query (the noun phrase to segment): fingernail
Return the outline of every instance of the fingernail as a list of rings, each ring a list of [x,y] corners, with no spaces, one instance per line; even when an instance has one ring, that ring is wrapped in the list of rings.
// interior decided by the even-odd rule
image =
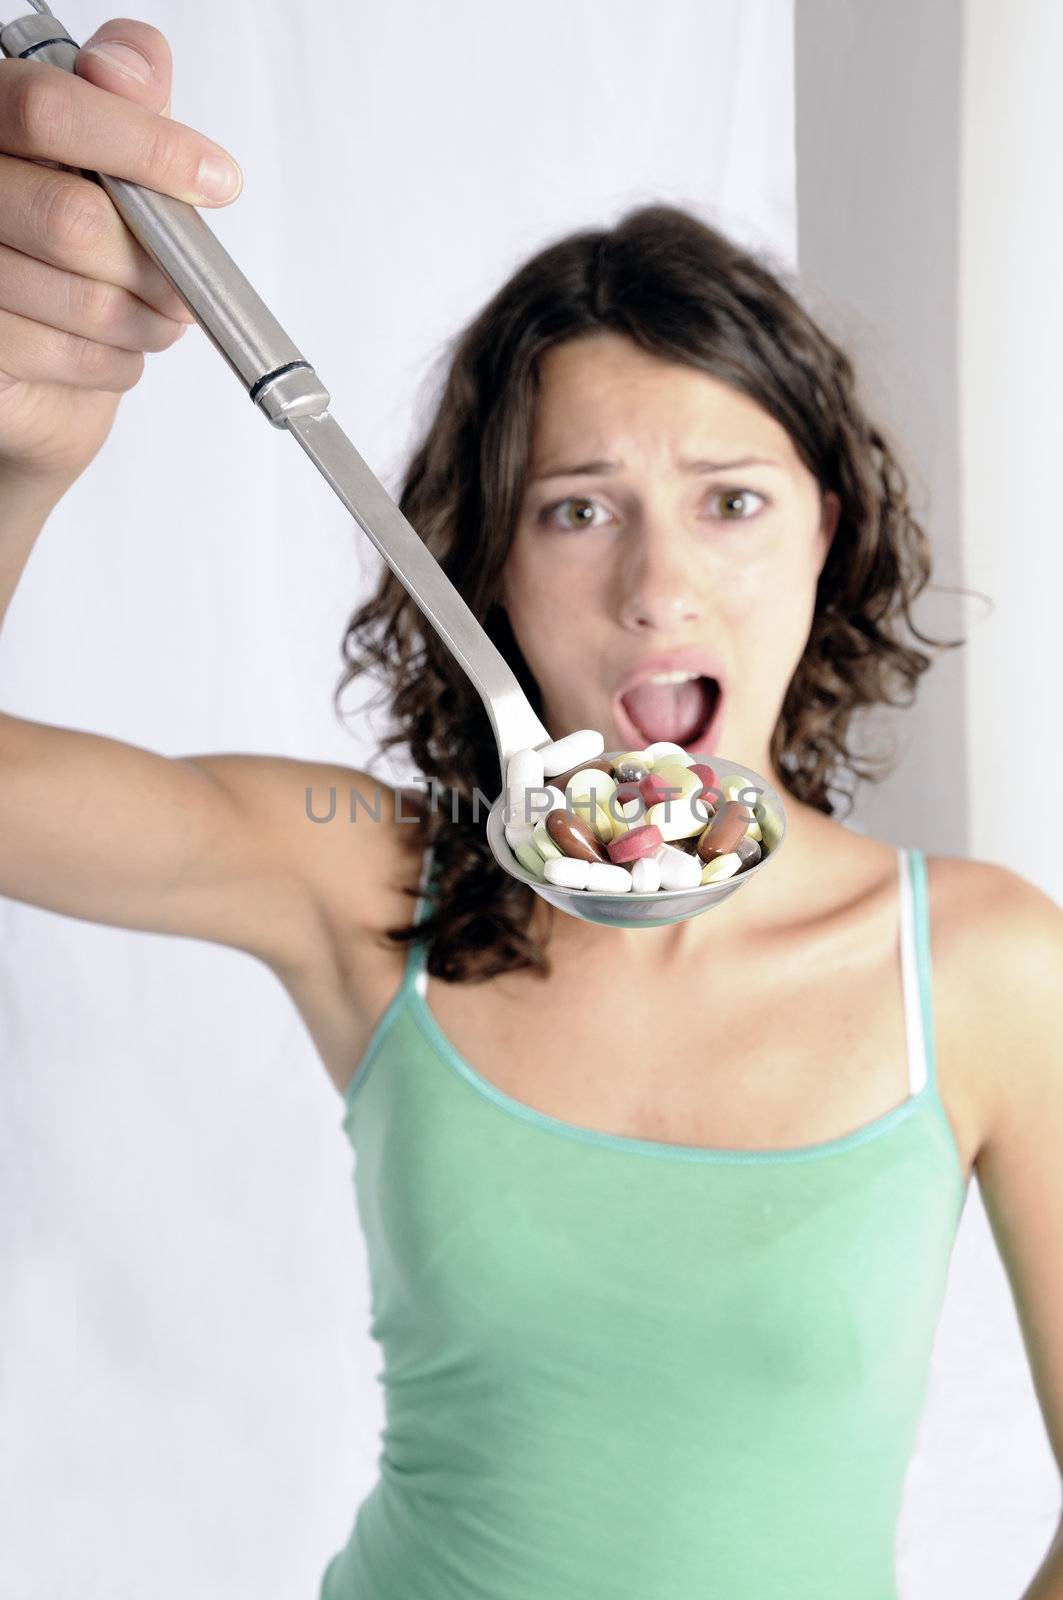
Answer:
[[[219,153],[204,157],[200,164],[197,181],[198,192],[205,198],[223,202],[232,198],[242,189],[243,175],[238,165],[227,157]]]
[[[82,55],[87,54],[103,56],[124,76],[143,82],[149,82],[153,76],[152,64],[136,47],[113,41],[104,44],[88,46],[81,51]]]

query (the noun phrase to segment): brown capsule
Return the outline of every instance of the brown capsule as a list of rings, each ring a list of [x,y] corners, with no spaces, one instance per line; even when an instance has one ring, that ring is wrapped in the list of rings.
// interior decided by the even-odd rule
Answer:
[[[547,815],[546,828],[550,838],[566,856],[579,860],[609,862],[609,857],[605,847],[578,813],[559,806]]]
[[[600,770],[613,776],[613,764],[603,756],[582,762],[562,773],[551,777],[546,782],[564,792],[568,783],[576,773],[588,769]]]
[[[753,816],[751,809],[742,803],[735,801],[724,801],[710,823],[698,838],[697,853],[702,861],[707,862],[723,854],[734,851],[738,843],[744,836]]]

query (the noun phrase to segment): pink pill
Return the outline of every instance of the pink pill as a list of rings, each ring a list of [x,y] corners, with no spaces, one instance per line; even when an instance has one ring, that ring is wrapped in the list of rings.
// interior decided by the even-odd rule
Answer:
[[[645,824],[631,829],[606,846],[611,863],[623,864],[654,855],[663,842],[660,830],[656,825]]]
[[[701,780],[703,790],[716,788],[718,780],[714,770],[706,764],[696,763],[691,766],[689,770]]]
[[[638,784],[639,792],[647,807],[679,798],[680,792],[679,786],[671,783],[652,772]]]

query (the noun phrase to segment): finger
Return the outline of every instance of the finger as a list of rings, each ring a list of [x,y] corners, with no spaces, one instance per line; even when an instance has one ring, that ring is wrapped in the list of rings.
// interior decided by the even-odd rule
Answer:
[[[80,388],[125,392],[134,386],[142,374],[145,362],[142,354],[117,348],[48,327],[32,320],[0,310],[0,370],[17,381],[50,382]]]
[[[195,319],[158,267],[138,244],[99,185],[66,172],[51,172],[35,163],[0,155],[0,243],[55,268],[118,285],[168,317],[187,323]]]
[[[163,34],[151,25],[119,17],[104,23],[82,46],[75,63],[75,70],[78,76],[109,92],[123,97],[155,113],[162,114],[168,105],[172,78],[172,57],[168,42]]]
[[[76,335],[127,350],[157,352],[168,348],[187,330],[188,324],[160,314],[124,288],[92,278],[62,271],[0,244],[0,309]]]
[[[239,167],[223,148],[187,126],[105,90],[79,76],[41,62],[12,60],[0,64],[5,89],[0,98],[0,150],[34,160],[50,160],[126,179],[197,205],[222,204],[234,199],[243,183]]]

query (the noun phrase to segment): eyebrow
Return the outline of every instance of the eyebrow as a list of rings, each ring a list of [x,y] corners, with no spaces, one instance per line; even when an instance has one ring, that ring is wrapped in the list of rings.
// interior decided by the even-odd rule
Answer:
[[[678,463],[680,471],[690,474],[703,474],[752,466],[767,466],[782,471],[786,470],[782,463],[772,458],[747,456],[733,461],[682,460]],[[607,475],[621,469],[622,463],[606,460],[596,460],[572,465],[550,467],[529,477],[529,483],[535,483],[558,477],[589,475]]]

